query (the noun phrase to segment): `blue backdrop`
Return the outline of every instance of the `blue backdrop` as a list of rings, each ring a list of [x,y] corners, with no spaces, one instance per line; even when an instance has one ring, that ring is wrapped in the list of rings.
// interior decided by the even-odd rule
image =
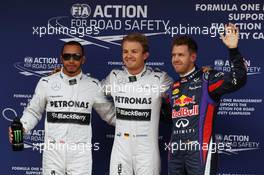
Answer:
[[[176,79],[177,77],[170,63],[171,58],[170,49],[172,37],[181,34],[190,34],[197,40],[199,46],[198,55],[198,65],[210,65],[216,69],[226,72],[230,70],[226,48],[219,38],[219,33],[223,32],[223,23],[231,22],[236,24],[240,29],[240,39],[239,47],[246,61],[248,68],[248,84],[240,90],[232,94],[224,96],[221,102],[217,118],[216,131],[216,140],[232,144],[232,149],[219,151],[219,174],[264,174],[263,131],[263,95],[262,88],[264,87],[262,70],[264,61],[262,53],[264,44],[264,32],[263,28],[264,10],[263,0],[226,1],[222,0],[200,1],[143,1],[139,0],[127,1],[75,1],[71,0],[65,1],[19,1],[13,0],[1,2],[0,12],[1,26],[1,73],[2,77],[1,100],[0,108],[1,112],[0,132],[2,141],[0,150],[1,160],[1,174],[19,175],[26,174],[41,174],[41,152],[38,146],[44,141],[43,120],[24,138],[26,149],[22,152],[12,152],[7,135],[7,129],[12,119],[16,116],[21,116],[24,109],[32,96],[38,79],[46,74],[55,67],[60,66],[59,55],[61,47],[65,41],[74,39],[81,42],[85,47],[87,62],[83,68],[85,72],[89,72],[93,76],[101,80],[114,68],[122,66],[121,57],[120,41],[123,36],[131,32],[142,32],[148,36],[151,48],[148,64],[166,71]],[[98,143],[100,150],[93,150],[93,174],[99,175],[108,174],[110,154],[113,140],[113,128],[102,122],[95,113],[92,120],[93,126],[93,144]],[[167,152],[165,143],[169,137],[169,132],[166,125],[160,124],[160,147],[162,159],[162,174],[167,174]]]

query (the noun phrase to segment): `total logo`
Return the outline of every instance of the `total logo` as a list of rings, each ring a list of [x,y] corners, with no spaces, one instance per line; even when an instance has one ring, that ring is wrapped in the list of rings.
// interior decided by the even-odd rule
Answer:
[[[195,96],[194,96],[191,98],[185,95],[183,95],[179,98],[174,100],[173,106],[178,106],[182,107],[187,105],[191,103],[191,104],[195,104]]]

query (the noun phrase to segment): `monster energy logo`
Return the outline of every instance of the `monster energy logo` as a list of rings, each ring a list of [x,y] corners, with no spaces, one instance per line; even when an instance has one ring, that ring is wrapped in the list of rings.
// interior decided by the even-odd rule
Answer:
[[[14,140],[17,144],[18,143],[22,141],[22,131],[20,130],[15,130],[14,133]]]

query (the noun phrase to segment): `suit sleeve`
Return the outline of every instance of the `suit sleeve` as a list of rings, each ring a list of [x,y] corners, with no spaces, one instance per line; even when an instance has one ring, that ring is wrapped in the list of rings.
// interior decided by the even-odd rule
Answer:
[[[161,104],[160,117],[161,121],[165,122],[166,123],[171,123],[171,106],[169,96],[169,91],[171,86],[173,82],[173,79],[166,73],[164,73],[161,80],[161,95],[162,99]]]
[[[25,110],[24,109],[23,115],[20,120],[21,121],[26,132],[27,132],[34,128],[41,119],[42,117],[43,112],[45,111],[47,99],[46,98],[46,91],[45,91],[48,80],[41,78],[36,87],[35,92],[33,96]]]
[[[111,84],[111,76],[112,72],[110,73],[109,74],[106,78],[101,81],[101,85],[103,92],[106,96],[110,96],[111,94],[112,87]]]
[[[242,57],[238,49],[236,48],[234,49],[229,49],[230,63],[231,71],[227,73],[219,72],[218,72],[214,70],[209,72],[209,83],[208,90],[210,95],[213,99],[218,100],[224,94],[229,93],[235,91],[239,89],[246,84],[247,78],[247,70]]]
[[[173,82],[173,80],[167,73],[163,72],[161,79],[160,87],[161,91],[160,91],[161,93],[162,98],[164,95],[168,90]]]
[[[93,106],[93,107],[103,120],[107,122],[109,124],[115,126],[115,108],[113,103],[109,98],[108,100],[104,94],[103,89],[102,87],[98,87],[96,92],[95,98],[95,102]]]

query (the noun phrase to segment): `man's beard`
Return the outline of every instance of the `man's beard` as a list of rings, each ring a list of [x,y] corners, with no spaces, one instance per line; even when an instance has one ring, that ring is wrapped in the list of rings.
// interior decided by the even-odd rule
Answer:
[[[74,70],[68,70],[66,66],[63,66],[63,68],[66,72],[70,74],[74,74],[80,70],[81,68],[81,66],[78,67]]]

